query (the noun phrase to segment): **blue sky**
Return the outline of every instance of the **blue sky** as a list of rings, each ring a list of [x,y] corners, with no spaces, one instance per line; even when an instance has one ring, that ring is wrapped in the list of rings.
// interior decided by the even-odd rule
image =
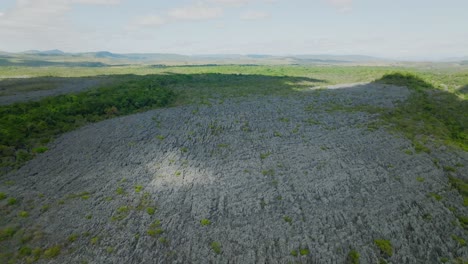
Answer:
[[[172,1],[128,0],[0,0],[0,50],[14,52],[35,49],[43,50],[55,48],[70,52],[77,52],[105,50],[122,53],[139,52],[194,54],[272,54],[277,55],[300,54],[359,54],[393,58],[424,59],[468,56],[468,0],[392,0],[248,0],[176,0]]]

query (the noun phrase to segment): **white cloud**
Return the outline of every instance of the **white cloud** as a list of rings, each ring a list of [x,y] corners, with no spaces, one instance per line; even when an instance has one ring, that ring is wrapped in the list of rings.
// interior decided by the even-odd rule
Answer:
[[[72,3],[84,4],[95,5],[113,5],[120,4],[121,2],[121,0],[71,0]]]
[[[207,0],[211,3],[220,4],[226,5],[239,6],[243,5],[248,4],[255,1],[256,0]]]
[[[2,12],[0,12],[0,17],[4,15],[4,13]]]
[[[163,18],[161,16],[155,15],[149,15],[147,16],[139,17],[132,22],[130,27],[127,29],[133,29],[141,27],[157,27],[162,25],[166,23],[167,21]]]
[[[259,20],[267,18],[270,16],[268,13],[260,11],[247,11],[242,14],[241,15],[241,19],[246,20]]]
[[[174,20],[201,20],[217,18],[222,16],[224,12],[222,8],[218,7],[210,7],[198,5],[196,6],[192,6],[184,7],[173,9],[168,12],[168,16]]]
[[[73,46],[76,40],[85,37],[77,31],[68,16],[72,12],[74,5],[80,4],[87,5],[114,5],[120,3],[120,0],[17,0],[15,6],[8,10],[6,10],[0,18],[0,35],[3,36],[1,46],[4,47],[10,47],[10,49],[27,49],[32,48],[37,49],[55,47],[64,47]]]
[[[332,5],[340,11],[344,12],[349,11],[351,10],[353,2],[353,0],[326,0],[328,3]]]
[[[219,7],[209,7],[198,4],[200,5],[188,6],[172,9],[167,11],[162,14],[150,14],[143,16],[138,17],[131,21],[125,28],[126,30],[133,31],[144,28],[157,27],[167,24],[174,23],[182,21],[192,21],[213,19],[221,17],[225,11]]]
[[[240,6],[255,3],[271,3],[279,1],[277,0],[208,0],[208,2],[216,4],[226,5],[233,6]]]

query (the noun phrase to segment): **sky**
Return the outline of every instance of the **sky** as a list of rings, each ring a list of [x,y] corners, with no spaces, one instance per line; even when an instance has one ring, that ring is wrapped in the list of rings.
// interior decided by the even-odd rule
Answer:
[[[176,0],[168,1],[146,0],[0,0],[0,50],[10,52],[58,49],[68,52],[109,51],[119,53],[174,53],[190,55],[201,54],[265,54],[278,55],[323,54],[342,55],[357,54],[400,59],[437,59],[468,56],[468,0],[279,0]]]

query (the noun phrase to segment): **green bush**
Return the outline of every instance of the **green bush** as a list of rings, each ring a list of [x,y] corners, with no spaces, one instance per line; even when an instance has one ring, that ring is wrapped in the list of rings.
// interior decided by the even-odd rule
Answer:
[[[44,257],[47,258],[54,258],[58,256],[60,254],[61,250],[61,246],[57,245],[57,246],[52,247],[45,250],[44,253]]]
[[[378,240],[374,240],[374,242],[378,248],[379,248],[382,253],[390,257],[393,255],[393,248],[391,243],[389,240],[377,239]]]
[[[360,263],[359,258],[360,260],[360,254],[355,250],[351,250],[348,255],[347,263],[352,264],[358,264]]]

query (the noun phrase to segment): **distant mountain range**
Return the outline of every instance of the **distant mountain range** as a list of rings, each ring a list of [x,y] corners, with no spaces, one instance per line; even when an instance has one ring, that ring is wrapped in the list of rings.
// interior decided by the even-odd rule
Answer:
[[[75,53],[68,53],[55,49],[43,51],[35,50],[30,50],[18,53],[0,52],[0,65],[7,66],[54,66],[84,66],[88,67],[92,66],[97,67],[109,65],[145,64],[150,65],[186,65],[209,64],[294,64],[302,65],[315,64],[355,64],[378,63],[390,63],[398,61],[393,60],[361,55],[311,55],[307,54],[297,55],[284,55],[284,56],[260,54],[249,54],[245,55],[237,54],[222,54],[188,55],[157,53],[137,53],[119,54],[106,51]],[[443,62],[455,62],[468,61],[468,57],[444,59]]]

